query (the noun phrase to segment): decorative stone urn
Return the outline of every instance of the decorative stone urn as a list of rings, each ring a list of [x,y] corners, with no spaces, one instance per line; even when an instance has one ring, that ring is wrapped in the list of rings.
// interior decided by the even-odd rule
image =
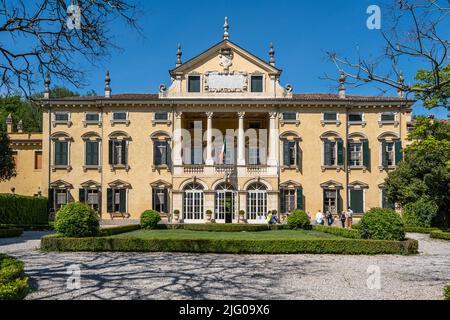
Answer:
[[[243,223],[247,222],[245,220],[245,212],[244,210],[240,210],[239,213],[239,223]]]
[[[213,214],[211,210],[207,210],[206,213],[206,219],[208,223],[212,223],[212,214]]]
[[[178,210],[174,210],[173,216],[174,220],[175,223],[179,223],[180,221],[180,211]]]

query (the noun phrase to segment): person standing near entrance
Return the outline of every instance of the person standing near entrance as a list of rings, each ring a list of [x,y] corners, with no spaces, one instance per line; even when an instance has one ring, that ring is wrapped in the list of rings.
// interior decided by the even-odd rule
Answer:
[[[347,228],[351,229],[352,228],[353,212],[351,208],[349,207],[346,214],[347,222]]]
[[[324,225],[324,218],[323,213],[319,210],[321,209],[319,209],[316,215],[316,223],[322,225]]]
[[[346,226],[346,212],[344,211],[342,211],[340,215],[341,225],[342,223],[342,228],[345,228]]]
[[[328,226],[332,226],[332,225],[334,222],[334,220],[332,212],[329,209],[326,214],[326,215]]]

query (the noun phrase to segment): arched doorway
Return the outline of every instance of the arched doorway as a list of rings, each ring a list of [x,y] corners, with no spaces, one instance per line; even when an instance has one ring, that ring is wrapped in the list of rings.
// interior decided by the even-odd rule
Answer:
[[[184,188],[183,211],[183,218],[185,223],[196,223],[203,222],[204,218],[203,208],[204,206],[204,197],[203,186],[198,183],[190,183]]]
[[[223,183],[218,185],[216,189],[215,206],[215,216],[216,222],[221,223],[232,223],[233,221],[235,210],[235,193],[236,195],[235,189],[231,184],[227,183]]]
[[[253,183],[248,187],[247,191],[247,219],[251,222],[258,222],[265,223],[265,216],[267,213],[267,187],[260,183]]]

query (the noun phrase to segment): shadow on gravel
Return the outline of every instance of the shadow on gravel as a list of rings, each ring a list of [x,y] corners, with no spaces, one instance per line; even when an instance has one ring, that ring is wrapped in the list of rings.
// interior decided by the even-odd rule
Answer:
[[[42,237],[46,235],[52,234],[55,232],[49,231],[26,231],[21,235],[23,236],[12,238],[4,238],[0,239],[0,246],[5,245],[9,245],[25,243],[25,242],[34,240],[38,240]]]

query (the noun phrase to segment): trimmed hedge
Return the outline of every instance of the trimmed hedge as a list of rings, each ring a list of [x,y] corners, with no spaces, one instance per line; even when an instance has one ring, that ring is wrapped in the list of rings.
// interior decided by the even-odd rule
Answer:
[[[48,225],[48,211],[47,198],[43,197],[34,197],[17,195],[7,194],[0,194],[0,224],[29,225]]]
[[[416,233],[429,234],[433,231],[439,231],[439,229],[437,228],[419,227],[413,226],[405,226],[405,232],[412,233]]]
[[[288,216],[287,221],[287,225],[288,225],[290,229],[301,229],[310,230],[311,228],[311,223],[309,218],[307,214],[302,210],[295,210]]]
[[[111,236],[119,234],[126,233],[142,229],[140,225],[121,225],[123,226],[118,226],[107,228],[101,228],[99,234],[101,236]]]
[[[346,229],[337,227],[329,226],[315,225],[311,228],[315,231],[333,234],[347,238],[356,239],[361,239],[361,236],[359,231],[358,230]]]
[[[22,235],[24,230],[20,228],[12,227],[1,227],[0,225],[0,238],[4,238],[19,237]]]
[[[24,276],[24,263],[12,257],[0,253],[0,300],[20,300],[25,298],[29,291],[28,278]]]
[[[65,205],[56,213],[55,224],[55,229],[57,232],[69,237],[89,237],[98,235],[99,231],[99,221],[97,213],[90,207],[84,203],[76,202],[72,202]]]
[[[432,231],[430,234],[430,238],[438,239],[449,240],[450,240],[450,232],[446,232],[439,230],[437,231]]]
[[[160,221],[161,221],[161,217],[160,213],[154,210],[146,210],[141,214],[140,221],[141,227],[145,229],[155,229]]]
[[[362,254],[366,255],[383,254],[414,254],[418,252],[418,244],[417,240],[395,241],[351,239],[313,239],[309,240],[285,239],[279,240],[275,239],[270,241],[264,240],[228,240],[194,239],[190,240],[182,239],[149,239],[105,237],[99,238],[66,238],[55,235],[51,235],[41,238],[41,249],[46,251],[91,252],[172,252],[251,254],[344,254],[351,255]]]
[[[444,296],[444,300],[450,300],[450,285],[446,286],[443,290]]]
[[[285,226],[277,225],[267,226],[269,225],[253,224],[160,224],[156,229],[181,229],[193,231],[198,231],[221,232],[254,232],[272,230],[279,230],[285,228]]]
[[[359,230],[361,237],[365,239],[382,240],[395,240],[400,241],[405,239],[405,230],[404,223],[401,217],[392,209],[372,208],[366,213],[364,215],[361,220]]]

